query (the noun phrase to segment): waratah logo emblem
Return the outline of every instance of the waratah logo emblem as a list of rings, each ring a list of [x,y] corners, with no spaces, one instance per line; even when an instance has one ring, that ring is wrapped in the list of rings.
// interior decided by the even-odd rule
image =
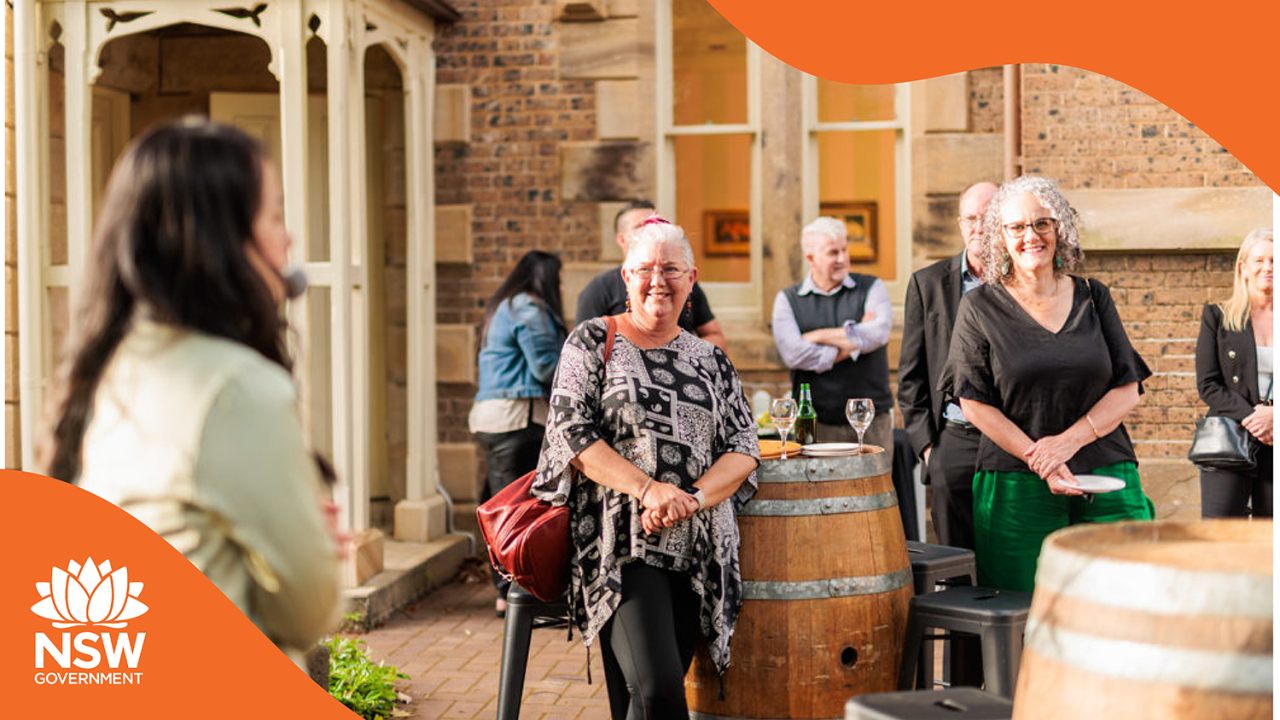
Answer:
[[[128,621],[146,613],[150,608],[136,599],[143,589],[143,582],[128,582],[127,566],[112,570],[108,560],[96,566],[90,557],[83,566],[69,560],[67,571],[57,567],[52,568],[52,582],[36,582],[36,589],[43,599],[32,606],[31,610],[41,617],[52,620],[54,628],[66,628],[89,624],[100,625],[116,629],[126,627]]]

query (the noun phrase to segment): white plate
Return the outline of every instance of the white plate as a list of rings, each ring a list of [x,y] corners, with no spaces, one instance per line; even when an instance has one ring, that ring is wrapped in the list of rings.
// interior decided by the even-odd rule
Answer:
[[[804,445],[802,449],[806,452],[825,453],[841,453],[856,452],[858,448],[858,443],[814,443],[812,444]]]
[[[1085,491],[1096,494],[1111,492],[1125,488],[1125,481],[1115,477],[1089,474],[1076,474],[1075,478],[1080,488]]]

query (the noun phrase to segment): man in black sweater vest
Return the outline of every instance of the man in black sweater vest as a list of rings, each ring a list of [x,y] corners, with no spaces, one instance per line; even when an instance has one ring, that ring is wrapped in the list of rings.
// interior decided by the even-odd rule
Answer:
[[[809,272],[803,281],[779,292],[775,300],[772,319],[774,339],[783,360],[791,370],[793,397],[799,397],[799,384],[809,383],[818,420],[817,438],[823,442],[856,440],[856,435],[844,416],[845,401],[850,398],[871,398],[877,414],[864,438],[867,443],[883,447],[892,462],[892,400],[886,347],[892,324],[892,309],[885,284],[874,276],[849,272],[846,224],[833,217],[820,217],[802,230],[801,243]]]

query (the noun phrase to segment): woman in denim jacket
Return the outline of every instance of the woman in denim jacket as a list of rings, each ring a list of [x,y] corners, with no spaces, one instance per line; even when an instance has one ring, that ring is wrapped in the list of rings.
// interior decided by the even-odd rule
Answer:
[[[469,418],[469,427],[485,452],[488,470],[481,500],[486,500],[518,477],[536,468],[548,412],[549,388],[566,334],[562,317],[560,290],[561,261],[555,256],[538,250],[527,252],[490,300],[482,332],[483,344],[479,356],[479,386]],[[510,583],[492,570],[493,582],[499,593],[495,611],[501,617],[505,612],[505,596]]]

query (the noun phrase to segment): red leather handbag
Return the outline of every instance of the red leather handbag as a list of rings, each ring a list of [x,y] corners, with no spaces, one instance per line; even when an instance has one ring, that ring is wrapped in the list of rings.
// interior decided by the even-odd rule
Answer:
[[[537,471],[529,471],[477,508],[480,530],[487,545],[490,561],[501,574],[544,601],[553,601],[560,598],[567,589],[572,548],[569,526],[568,506],[554,506],[529,494]]]
[[[480,531],[488,548],[489,559],[498,572],[545,602],[559,599],[568,588],[570,563],[573,551],[569,527],[569,511],[567,506],[555,506],[530,494],[537,470],[524,474],[477,508]],[[616,332],[615,317],[608,317],[608,333],[603,354],[604,364],[609,361]]]

